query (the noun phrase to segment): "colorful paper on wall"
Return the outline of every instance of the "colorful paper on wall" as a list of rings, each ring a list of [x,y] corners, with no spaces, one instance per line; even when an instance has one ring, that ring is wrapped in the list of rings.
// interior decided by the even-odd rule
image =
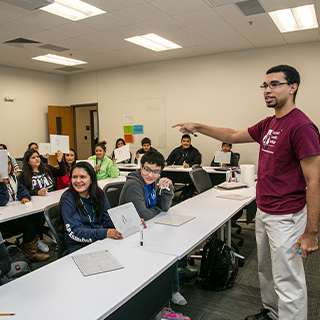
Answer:
[[[136,134],[143,134],[143,125],[134,125],[133,128],[133,133]]]
[[[133,139],[133,135],[131,134],[125,134],[124,137],[125,143],[133,143],[134,142]]]
[[[128,126],[123,126],[125,136],[127,134],[133,134],[133,126],[131,125],[126,125]]]

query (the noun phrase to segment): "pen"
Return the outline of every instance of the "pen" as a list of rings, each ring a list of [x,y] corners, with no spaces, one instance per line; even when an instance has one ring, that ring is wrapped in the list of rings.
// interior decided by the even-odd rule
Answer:
[[[191,133],[194,137],[198,137],[196,136],[198,135],[192,132]]]
[[[301,255],[302,255],[301,247],[300,249],[299,247],[298,254]]]
[[[9,316],[16,315],[14,313],[0,313],[0,316]]]
[[[143,246],[143,232],[144,226],[141,222],[140,229],[140,245]]]

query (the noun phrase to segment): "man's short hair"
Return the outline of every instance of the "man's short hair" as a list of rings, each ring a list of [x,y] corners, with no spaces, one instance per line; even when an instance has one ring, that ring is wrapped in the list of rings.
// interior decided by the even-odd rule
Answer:
[[[184,134],[181,139],[181,141],[186,138],[188,138],[191,142],[191,138],[189,134]]]
[[[232,144],[231,143],[223,142],[222,141],[222,146],[226,144],[230,146],[230,148],[232,148]]]
[[[150,144],[151,147],[151,140],[148,138],[146,137],[142,139],[141,142],[141,146],[143,146],[145,144]]]
[[[276,73],[283,72],[288,83],[288,84],[292,84],[296,83],[298,86],[299,88],[300,82],[300,77],[299,73],[294,67],[287,65],[279,65],[273,67],[268,70],[267,70],[266,74]],[[294,97],[293,102],[295,102],[296,94],[297,94],[298,88],[297,89],[294,94]]]
[[[143,167],[146,162],[147,162],[150,164],[156,164],[156,166],[160,166],[162,171],[162,168],[163,170],[165,164],[165,160],[163,156],[160,152],[156,151],[149,151],[145,153],[141,159],[141,163]]]

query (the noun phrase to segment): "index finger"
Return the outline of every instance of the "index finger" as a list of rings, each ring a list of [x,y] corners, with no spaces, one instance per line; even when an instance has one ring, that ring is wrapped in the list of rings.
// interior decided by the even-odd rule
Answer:
[[[184,125],[185,124],[183,121],[182,123],[178,123],[172,126],[172,128],[174,128],[180,126],[180,127]]]

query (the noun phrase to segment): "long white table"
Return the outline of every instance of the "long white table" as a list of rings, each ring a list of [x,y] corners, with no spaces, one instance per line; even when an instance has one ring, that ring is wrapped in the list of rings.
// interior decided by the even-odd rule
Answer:
[[[0,223],[25,216],[44,211],[44,208],[49,205],[59,202],[61,195],[65,192],[66,188],[61,190],[53,191],[44,196],[33,196],[31,201],[33,205],[24,205],[19,202],[21,201],[10,202],[5,206],[0,208]],[[99,186],[102,188],[106,185],[114,182],[125,181],[125,177],[121,176],[115,178],[110,178],[98,181]]]

